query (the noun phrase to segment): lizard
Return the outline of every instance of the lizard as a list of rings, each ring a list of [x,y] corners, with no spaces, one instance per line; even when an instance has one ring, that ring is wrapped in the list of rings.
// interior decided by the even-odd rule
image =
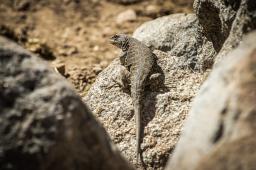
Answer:
[[[141,138],[142,134],[141,125],[141,121],[143,105],[143,101],[145,86],[148,79],[152,71],[154,65],[156,61],[156,58],[152,51],[143,43],[136,39],[132,37],[128,36],[124,34],[116,34],[110,38],[110,43],[121,49],[123,53],[120,57],[120,61],[122,65],[126,67],[129,72],[129,77],[131,97],[133,101],[134,113],[135,117],[136,129],[136,148],[137,164],[140,157],[141,159]]]

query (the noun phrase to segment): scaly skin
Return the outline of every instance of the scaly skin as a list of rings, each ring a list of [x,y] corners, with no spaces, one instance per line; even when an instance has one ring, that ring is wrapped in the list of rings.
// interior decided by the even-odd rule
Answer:
[[[136,140],[137,144],[136,148],[137,160],[137,164],[139,159],[141,156],[141,150],[140,146],[141,142],[141,117],[143,106],[143,101],[145,85],[149,77],[155,63],[155,59],[154,55],[150,49],[144,44],[136,39],[123,34],[119,34],[111,37],[111,43],[116,46],[122,49],[124,53],[120,58],[121,62],[130,72],[131,92],[131,96],[133,100],[134,109],[136,124]]]

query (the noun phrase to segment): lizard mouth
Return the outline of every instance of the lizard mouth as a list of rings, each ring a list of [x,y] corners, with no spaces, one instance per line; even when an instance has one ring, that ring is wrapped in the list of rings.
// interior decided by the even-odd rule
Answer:
[[[110,39],[110,42],[111,44],[116,46],[117,44],[117,43],[114,39]]]
[[[115,41],[112,39],[109,40],[112,45]]]

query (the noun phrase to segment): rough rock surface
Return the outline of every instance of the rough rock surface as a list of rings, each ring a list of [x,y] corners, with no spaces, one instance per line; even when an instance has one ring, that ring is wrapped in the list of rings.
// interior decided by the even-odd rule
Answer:
[[[143,114],[143,119],[144,135],[142,144],[143,160],[148,169],[163,169],[169,156],[173,149],[178,139],[183,122],[190,107],[191,100],[197,91],[204,77],[203,73],[196,72],[194,73],[187,69],[177,69],[176,66],[180,58],[168,55],[167,53],[155,50],[155,53],[158,59],[157,63],[158,71],[161,75],[160,79],[152,80],[149,87],[146,89]],[[100,73],[84,100],[89,106],[97,117],[103,123],[111,137],[126,158],[131,162],[135,164],[136,162],[136,150],[135,146],[136,142],[135,133],[135,124],[132,101],[129,92],[125,91],[115,83],[118,80],[121,73],[125,68],[120,65],[119,59],[117,59],[104,70]]]
[[[203,72],[208,68],[210,68],[215,61],[220,59],[224,56],[239,44],[244,33],[255,29],[255,3],[251,0],[242,0],[238,1],[228,0],[224,1],[202,0],[196,0],[194,4],[196,14],[176,14],[164,17],[145,23],[134,32],[133,36],[152,48],[157,50],[155,52],[158,58],[158,66],[163,76],[162,82],[154,81],[151,82],[151,87],[147,89],[145,102],[144,117],[145,134],[142,146],[144,161],[147,167],[154,169],[161,168],[165,165],[166,158],[173,148],[178,138],[183,121],[186,117],[190,104],[191,99],[197,91],[204,78]],[[121,89],[116,82],[124,69],[116,59],[108,68],[101,73],[92,87],[85,99],[99,119],[106,127],[112,138],[124,154],[131,162],[135,162],[134,157],[135,149],[129,146],[134,146],[135,142],[135,125],[134,123],[132,103],[128,92]],[[190,143],[190,140],[195,140],[195,145],[198,143],[205,151],[213,145],[212,139],[212,135],[218,134],[218,116],[214,115],[217,117],[215,121],[208,122],[208,118],[204,123],[214,130],[211,133],[199,134],[203,141],[192,138],[185,142]],[[188,166],[195,166],[199,160],[200,154],[194,156],[188,155]],[[226,85],[223,79],[215,76],[217,84],[213,84],[218,89]],[[227,96],[222,97],[216,96],[215,100],[221,105]],[[214,104],[211,100],[208,105],[216,109]],[[213,95],[218,92],[213,89],[209,93]],[[193,72],[188,69],[199,70],[202,72]],[[192,128],[196,128],[200,126],[195,123]],[[202,131],[207,131],[207,128],[203,128]],[[209,100],[204,99],[206,103]],[[191,110],[192,113],[197,111]],[[217,81],[224,82],[222,84]]]
[[[195,0],[194,3],[194,9],[197,16],[200,24],[202,27],[207,38],[213,43],[216,50],[216,52],[220,50],[225,40],[228,36],[231,28],[232,23],[236,15],[236,13],[239,7],[240,3],[241,0],[224,0],[226,1],[218,0]]]
[[[175,14],[163,17],[145,23],[141,26],[134,32],[133,37],[134,37],[143,42],[152,49],[156,49],[167,52],[173,56],[181,57],[182,59],[179,64],[181,66],[188,66],[194,69],[199,69],[201,70],[210,67],[213,63],[216,52],[211,42],[207,40],[203,34],[196,15],[194,14]]]
[[[200,24],[203,30],[204,34],[210,42],[212,42],[214,47],[217,52],[221,51],[216,60],[216,62],[220,61],[222,57],[227,55],[228,52],[237,47],[241,40],[243,35],[255,29],[256,29],[256,4],[254,0],[224,0],[226,1],[218,0],[194,0],[194,8]]]
[[[180,140],[177,145],[172,158],[167,169],[192,170],[199,166],[199,169],[252,169],[256,167],[255,157],[256,151],[254,148],[256,144],[255,138],[256,104],[255,106],[256,96],[256,71],[255,67],[256,63],[256,31],[252,34],[249,34],[237,49],[231,52],[213,71],[210,75],[208,80],[205,82],[195,100],[191,110],[182,135]],[[250,146],[242,146],[247,144]],[[202,164],[200,168],[200,160]],[[247,139],[247,142],[242,139]]]
[[[226,142],[220,145],[213,151],[208,155],[200,161],[199,166],[195,169],[200,170],[254,170],[256,166],[255,159],[256,161],[256,146],[255,148],[256,142],[256,135],[255,133],[248,136],[237,139],[232,141]]]
[[[236,14],[235,18],[232,24],[229,35],[222,47],[220,52],[217,57],[215,61],[215,63],[217,63],[225,56],[226,56],[229,51],[238,46],[239,43],[241,42],[243,35],[251,31],[256,29],[256,5],[255,1],[251,0],[241,0],[241,2]]]
[[[102,169],[132,169],[128,163],[121,157],[119,153],[111,143],[109,138],[105,131],[94,118],[92,114],[78,96],[73,92],[68,84],[64,79],[37,57],[29,53],[15,44],[1,37],[0,38],[0,170],[34,170],[38,169],[47,170],[54,170],[59,169],[63,170]]]

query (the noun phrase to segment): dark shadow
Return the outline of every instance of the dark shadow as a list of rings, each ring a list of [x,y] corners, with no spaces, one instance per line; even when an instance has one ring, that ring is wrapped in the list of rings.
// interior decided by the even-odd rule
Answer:
[[[149,75],[160,75],[155,77],[150,80],[148,80],[148,82],[145,88],[145,94],[149,94],[148,95],[150,95],[151,103],[150,101],[149,106],[146,106],[144,102],[143,106],[143,113],[146,113],[142,115],[143,124],[143,128],[153,119],[155,115],[156,109],[155,104],[156,106],[156,96],[159,94],[161,94],[169,91],[168,87],[165,86],[165,76],[163,71],[161,67],[156,62],[154,65],[154,67],[151,74]],[[145,112],[145,107],[146,108],[147,108],[146,110],[150,110],[150,112]],[[147,95],[144,97],[147,98]],[[148,117],[143,117],[146,116]]]
[[[12,28],[8,27],[9,26],[1,25],[0,23],[0,36],[3,36],[19,44],[24,47],[24,45],[27,41],[28,43],[28,34],[26,29],[21,29],[21,33],[16,35]],[[56,59],[56,58],[53,53],[51,48],[46,44],[42,43],[38,43],[39,47],[34,50],[33,53],[40,55],[41,58],[47,60],[52,60]]]
[[[156,96],[159,94],[165,93],[165,92],[169,91],[164,82],[165,80],[165,76],[163,71],[161,67],[156,62],[154,65],[154,67],[151,74],[150,75],[158,74],[159,76],[152,78],[154,79],[148,80],[147,86],[146,84],[145,89],[145,94],[144,99],[150,98],[150,102],[145,102],[148,100],[144,100],[142,112],[142,116],[141,135],[140,143],[142,143],[144,138],[144,130],[145,128],[151,120],[155,117],[156,109]],[[142,153],[143,151],[141,150],[140,158],[143,169],[147,169],[146,165],[143,159]]]
[[[207,2],[203,2],[200,7],[198,13],[202,15],[198,15],[199,23],[201,23],[203,30],[203,31],[205,34],[206,38],[212,42],[215,50],[218,52],[219,52],[224,42],[228,36],[228,31],[222,31],[222,25],[220,15],[220,9],[216,7],[211,3]],[[229,23],[229,29],[230,31],[231,24],[233,23]]]
[[[143,159],[143,157],[141,153],[140,156],[141,164],[144,170],[148,169],[147,168],[147,167]]]
[[[140,145],[143,141],[144,137],[144,130],[148,123],[155,117],[156,109],[156,96],[159,94],[164,93],[169,91],[169,90],[165,85],[165,76],[163,71],[161,67],[160,67],[157,62],[157,58],[154,54],[155,61],[156,61],[153,66],[153,68],[149,76],[144,89],[144,94],[143,98],[145,99],[149,98],[151,100],[142,100],[141,106],[142,104],[141,126],[141,130],[140,128],[141,133],[141,137],[139,140]],[[131,95],[131,84],[130,80],[127,80],[130,78],[125,77],[123,78],[122,79],[123,85],[117,82],[114,84],[116,84],[121,88],[123,92],[128,94]],[[142,150],[140,150],[140,160],[137,165],[141,165],[144,170],[148,169],[143,159]],[[130,71],[128,66],[127,69]],[[146,102],[149,101],[151,102]],[[133,113],[134,115],[134,110]]]
[[[37,49],[33,52],[40,55],[40,57],[46,60],[52,60],[56,59],[56,58],[53,53],[49,46],[45,44],[40,44],[40,48]]]
[[[5,25],[0,25],[0,35],[8,38],[16,42],[18,42],[18,40],[17,36],[16,36],[14,31],[10,28]]]
[[[155,63],[151,73],[149,74],[152,75],[156,75],[158,74],[159,76],[148,78],[150,79],[146,82],[148,82],[145,87],[145,92],[148,91],[152,92],[163,93],[169,91],[167,87],[166,87],[164,83],[165,81],[165,76],[163,71],[161,67],[158,65],[157,60],[158,60],[156,56],[155,57],[156,63]]]

